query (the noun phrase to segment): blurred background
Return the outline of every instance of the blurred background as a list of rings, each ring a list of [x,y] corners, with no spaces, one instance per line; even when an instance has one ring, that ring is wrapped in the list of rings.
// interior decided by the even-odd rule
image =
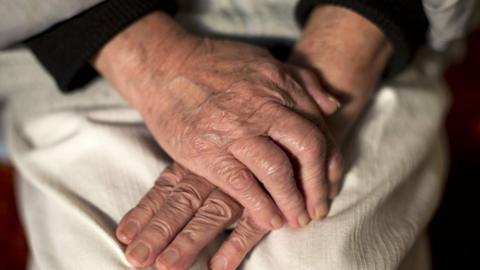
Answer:
[[[471,265],[476,265],[476,257],[479,251],[480,231],[479,210],[480,188],[480,27],[469,35],[467,44],[466,53],[462,60],[451,65],[445,73],[445,77],[451,88],[453,99],[452,109],[448,116],[446,125],[448,130],[451,152],[451,166],[444,197],[442,203],[429,228],[432,250],[434,269],[477,269]],[[25,270],[28,249],[16,209],[16,204],[14,194],[14,185],[15,171],[6,157],[4,148],[0,142],[0,269],[11,270]]]

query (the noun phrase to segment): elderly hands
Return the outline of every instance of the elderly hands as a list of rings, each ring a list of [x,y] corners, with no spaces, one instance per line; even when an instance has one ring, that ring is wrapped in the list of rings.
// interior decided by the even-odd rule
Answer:
[[[141,200],[138,204],[123,217],[118,226],[116,234],[119,241],[128,246],[126,252],[127,259],[135,266],[143,267],[154,264],[157,269],[187,269],[193,264],[199,253],[230,225],[237,223],[234,229],[216,252],[210,261],[210,270],[236,269],[247,254],[269,231],[257,225],[250,214],[241,207],[236,201],[203,178],[190,172],[176,162],[162,173],[148,193]],[[288,66],[297,77],[304,88],[315,92],[316,101],[326,116],[336,112],[329,97],[318,91],[318,81],[306,70],[293,66]],[[330,183],[331,197],[335,196],[340,187],[339,181]]]
[[[120,223],[117,232],[117,238],[124,244],[128,245],[126,253],[128,259],[134,266],[141,267],[155,264],[156,269],[188,269],[194,262],[199,253],[230,225],[238,221],[234,230],[213,257],[210,264],[213,270],[235,269],[241,262],[246,255],[268,231],[258,226],[236,201],[215,187],[203,178],[191,173],[176,163],[165,170],[156,181],[154,186],[142,199],[137,206],[127,213]]]
[[[246,254],[270,229],[275,228],[278,206],[292,227],[297,227],[308,221],[302,208],[304,194],[309,216],[320,217],[326,214],[329,199],[338,192],[341,167],[337,148],[327,144],[332,138],[325,129],[320,108],[327,112],[333,112],[336,105],[322,89],[317,78],[321,77],[323,85],[342,98],[344,105],[341,111],[327,121],[340,144],[367,102],[375,84],[391,54],[391,47],[379,30],[363,18],[345,9],[322,5],[313,12],[302,39],[298,43],[290,62],[316,70],[316,77],[308,72],[289,68],[274,60],[262,49],[238,43],[202,40],[189,36],[170,23],[168,18],[158,14],[141,21],[109,43],[94,62],[97,68],[142,114],[158,142],[178,161],[193,173],[178,165],[163,175],[138,206],[126,215],[119,225],[117,236],[121,242],[128,244],[127,257],[135,266],[148,266],[158,257],[156,266],[161,269],[185,269],[192,263],[198,252],[224,228],[240,216],[244,217],[230,237],[222,246],[212,260],[212,269],[234,269]],[[245,206],[248,210],[243,212],[233,199],[220,192],[213,184],[217,185]],[[158,36],[160,32],[171,38],[152,42],[151,37]],[[255,177],[262,181],[270,195],[264,194]],[[290,183],[299,180],[300,190]]]
[[[276,229],[283,225],[285,219],[291,227],[299,227],[308,223],[311,218],[319,219],[327,215],[330,199],[330,186],[328,181],[337,182],[340,175],[339,152],[324,125],[319,106],[296,77],[309,75],[313,81],[315,77],[307,72],[294,72],[263,49],[238,42],[220,41],[198,38],[186,33],[167,16],[160,13],[154,13],[139,21],[118,35],[103,48],[94,62],[96,67],[143,116],[147,125],[157,141],[176,162],[218,187],[244,206],[258,225],[265,229]],[[331,110],[335,110],[336,102],[325,99]],[[321,87],[314,87],[315,96],[322,95]]]

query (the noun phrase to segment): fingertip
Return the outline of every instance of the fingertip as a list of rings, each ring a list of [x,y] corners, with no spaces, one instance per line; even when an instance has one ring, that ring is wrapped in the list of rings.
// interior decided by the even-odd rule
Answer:
[[[213,257],[210,262],[210,266],[211,270],[226,270],[227,268],[228,262],[226,258],[222,255],[217,255]]]
[[[176,249],[172,248],[170,248],[158,256],[155,262],[155,266],[158,270],[162,270],[173,269],[174,265],[180,260],[180,254]]]
[[[319,106],[320,110],[324,115],[329,116],[333,115],[334,114],[341,109],[342,105],[335,97],[325,92],[322,92],[315,96],[314,97],[315,103]]]
[[[299,216],[298,221],[299,227],[303,227],[310,223],[311,219],[309,215],[306,213],[304,213]]]
[[[333,96],[329,94],[327,94],[327,99],[330,101],[332,109],[330,114],[334,114],[337,111],[342,107],[342,105],[338,99]]]
[[[323,219],[328,215],[330,202],[328,201],[330,200],[323,201],[319,202],[309,208],[309,213],[311,218],[314,220],[318,221]]]
[[[150,246],[142,241],[140,241],[136,243],[128,246],[126,251],[125,254],[127,259],[129,263],[136,267],[144,267],[148,263],[150,255],[152,251]]]
[[[137,222],[133,220],[129,220],[126,222],[121,222],[116,231],[116,236],[119,241],[125,244],[129,244],[136,236],[139,233],[140,229],[140,224]]]

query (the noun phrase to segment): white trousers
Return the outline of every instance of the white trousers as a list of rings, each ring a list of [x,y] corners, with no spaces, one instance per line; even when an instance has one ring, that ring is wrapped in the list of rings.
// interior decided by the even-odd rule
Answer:
[[[447,91],[438,76],[437,56],[426,53],[399,77],[381,86],[354,130],[345,151],[347,169],[343,189],[333,203],[330,214],[324,221],[314,222],[300,230],[283,229],[270,233],[252,252],[241,267],[246,270],[347,269],[429,269],[428,245],[423,236],[425,228],[435,210],[440,198],[447,165],[443,128],[444,115],[449,104]],[[9,87],[20,91],[12,96],[8,129],[10,151],[21,176],[18,183],[19,204],[32,253],[30,269],[41,270],[84,270],[101,269],[109,270],[132,269],[123,256],[123,247],[115,240],[114,233],[117,222],[149,189],[160,172],[171,162],[146,129],[142,120],[135,111],[122,103],[116,105],[54,106],[42,113],[19,117],[18,111],[33,109],[22,102],[14,102],[21,94],[21,88],[44,88],[52,83],[39,83],[33,70],[26,64],[31,57],[9,52],[0,54],[0,66],[5,72],[0,72],[0,81],[7,82]],[[210,249],[205,251],[192,269],[206,269]],[[57,97],[53,94],[36,99],[36,106],[44,107]],[[100,82],[92,85],[89,90],[99,94],[106,84]],[[29,75],[15,83],[11,80],[19,71]],[[32,96],[36,91],[27,91]],[[16,70],[12,63],[18,63]]]

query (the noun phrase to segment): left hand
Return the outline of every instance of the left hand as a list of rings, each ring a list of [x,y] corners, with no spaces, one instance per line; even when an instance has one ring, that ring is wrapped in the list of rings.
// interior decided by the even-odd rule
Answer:
[[[117,238],[124,244],[128,245],[126,253],[127,259],[135,264],[144,258],[151,257],[150,250],[162,250],[161,254],[155,254],[156,259],[154,264],[157,269],[188,269],[205,246],[209,244],[228,226],[238,221],[236,227],[210,261],[212,270],[236,269],[246,255],[263,237],[268,231],[258,226],[236,201],[215,187],[203,178],[191,173],[176,163],[174,163],[162,173],[155,183],[154,187],[144,196],[137,206],[127,213],[121,220],[117,229]],[[162,235],[161,239],[155,238],[145,238],[148,243],[139,248],[139,242],[135,246],[129,245],[140,231],[147,226],[154,226]]]
[[[325,91],[337,98],[342,105],[342,109],[326,121],[334,139],[339,146],[343,145],[351,128],[364,110],[374,92],[376,86],[393,52],[392,46],[387,38],[378,27],[362,16],[349,9],[333,5],[321,4],[312,11],[301,38],[296,44],[288,62],[294,65],[304,67],[315,72],[316,75]],[[311,93],[313,99],[318,103],[318,99]]]

